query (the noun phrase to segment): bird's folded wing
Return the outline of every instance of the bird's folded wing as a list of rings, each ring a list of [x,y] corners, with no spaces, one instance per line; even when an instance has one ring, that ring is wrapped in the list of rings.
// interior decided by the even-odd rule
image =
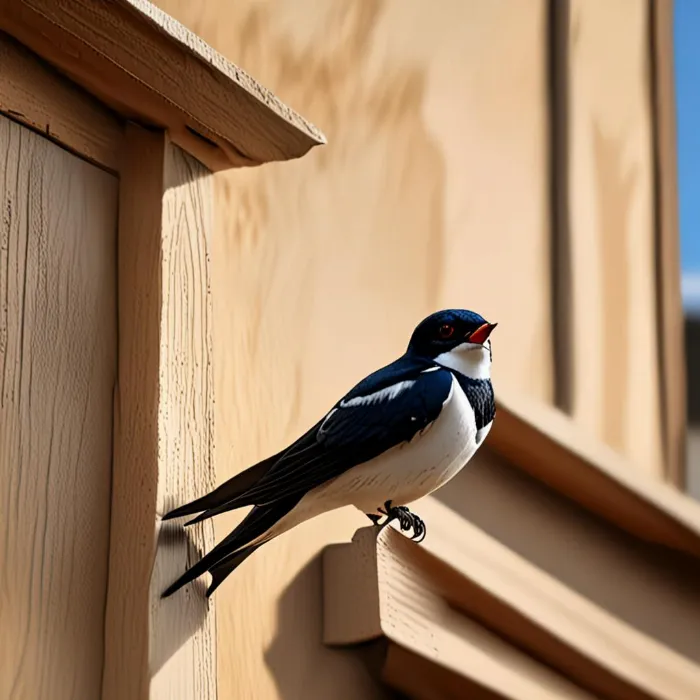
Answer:
[[[243,495],[247,504],[261,505],[305,493],[339,475],[352,467],[372,459],[395,446],[410,440],[437,418],[452,389],[452,376],[449,371],[437,368],[402,376],[394,383],[367,394],[350,393],[334,407],[316,429],[309,432],[292,446],[267,472],[259,482]]]

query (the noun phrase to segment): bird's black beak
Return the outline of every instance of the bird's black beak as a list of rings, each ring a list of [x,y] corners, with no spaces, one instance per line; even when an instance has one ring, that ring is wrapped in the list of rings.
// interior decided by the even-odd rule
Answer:
[[[483,344],[498,324],[496,323],[485,323],[467,336],[467,342],[478,344]]]

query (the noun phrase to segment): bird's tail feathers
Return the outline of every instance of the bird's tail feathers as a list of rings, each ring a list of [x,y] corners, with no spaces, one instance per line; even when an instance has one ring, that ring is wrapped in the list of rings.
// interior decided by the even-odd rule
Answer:
[[[213,575],[213,581],[207,593],[208,597],[228,575],[260,546],[271,538],[266,535],[273,526],[295,507],[302,496],[294,496],[263,506],[256,506],[236,528],[223,540],[199,561],[187,570],[172,584],[164,591],[161,597],[167,597],[208,571]]]
[[[234,499],[234,500],[226,502],[217,507],[209,508],[192,519],[184,523],[185,527],[190,526],[208,519],[217,515],[246,505],[251,505],[249,503]]]
[[[210,565],[215,565],[215,557],[207,561],[205,557],[188,569],[161,594],[161,598],[166,598],[170,596],[178,590],[208,571]],[[214,555],[214,550],[209,553]]]

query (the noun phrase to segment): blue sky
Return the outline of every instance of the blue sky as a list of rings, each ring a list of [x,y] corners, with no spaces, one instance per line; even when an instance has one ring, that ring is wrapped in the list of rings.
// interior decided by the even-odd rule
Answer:
[[[700,197],[698,193],[700,189],[700,0],[675,0],[674,34],[676,83],[680,215],[681,255],[684,301],[688,307],[700,307]]]

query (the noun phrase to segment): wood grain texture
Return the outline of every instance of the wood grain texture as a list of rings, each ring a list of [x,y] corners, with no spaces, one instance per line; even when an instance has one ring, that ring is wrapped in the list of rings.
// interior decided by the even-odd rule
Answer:
[[[325,130],[330,143],[297,161],[216,174],[217,228],[212,257],[218,482],[288,444],[323,415],[338,397],[369,372],[401,354],[416,323],[428,313],[445,306],[473,307],[500,323],[494,343],[498,380],[548,402],[552,397],[547,176],[545,2],[447,2],[431,7],[396,0],[266,2],[207,0],[197,4],[169,0],[158,4],[228,57],[260,77]],[[327,543],[347,541],[365,517],[352,510],[341,510],[307,523],[255,553],[217,592],[219,694],[225,698],[302,700],[309,697],[372,700],[385,695],[354,654],[324,649],[321,640],[322,613],[319,552]],[[242,516],[235,514],[216,518],[217,541],[225,537]]]
[[[695,698],[700,684],[700,667],[672,650],[640,632],[547,575],[430,497],[423,502],[421,515],[430,519],[432,534],[420,548],[393,529],[364,528],[346,548],[361,547],[365,553],[350,555],[345,571],[346,585],[360,584],[361,562],[375,556],[377,573],[374,585],[379,587],[379,624],[386,637],[439,665],[445,664],[465,675],[488,669],[485,658],[479,663],[464,663],[464,650],[459,654],[461,611],[583,687],[595,696],[615,699],[678,700]],[[546,684],[547,672],[533,679],[532,687],[524,686],[521,666],[506,697],[536,697],[549,690],[555,698],[562,690]],[[489,668],[493,675],[491,690],[507,690],[506,676]],[[334,624],[347,617],[330,619],[326,638],[333,643],[335,633]],[[337,564],[341,555],[337,551],[329,565]],[[499,655],[492,653],[484,656],[492,661]],[[377,610],[372,595],[369,608]],[[345,639],[349,638],[347,629],[340,634]],[[334,607],[343,605],[339,596]]]
[[[671,486],[661,483],[654,476],[640,472],[611,448],[591,440],[575,421],[556,410],[520,396],[501,391],[498,400],[498,417],[489,436],[489,446],[522,470],[601,517],[641,538],[700,557],[700,505]]]
[[[384,682],[414,698],[466,698],[486,696],[516,700],[593,699],[590,695],[468,618],[451,608],[431,579],[415,561],[399,560],[387,553],[388,549],[374,541],[376,532],[364,529],[357,533],[352,544],[332,545],[324,553],[324,640],[333,646],[363,643],[383,635],[391,642],[382,671]]]
[[[149,132],[129,124],[120,198],[119,261],[120,298],[119,377],[116,399],[117,417],[110,562],[110,583],[106,617],[106,650],[103,698],[204,699],[217,698],[215,621],[212,607],[205,602],[200,588],[163,601],[159,597],[166,586],[191,563],[214,544],[211,522],[184,533],[180,527],[160,527],[159,514],[214,487],[211,316],[209,264],[212,223],[211,177],[204,167],[167,141],[163,132]]]
[[[98,101],[68,81],[20,44],[7,35],[0,32],[0,63],[2,70],[0,77],[0,111],[15,120],[39,132],[89,161],[116,172],[119,168],[123,131],[122,120]]]
[[[685,488],[686,386],[683,303],[681,298],[680,243],[678,200],[675,80],[673,50],[673,0],[654,0],[650,3],[652,47],[655,178],[657,287],[659,321],[660,377],[663,424],[665,473],[666,478],[680,488]]]
[[[0,199],[3,205],[0,220],[0,512],[3,533],[0,539],[0,696],[9,700],[99,698],[104,652],[104,608],[107,588],[112,450],[113,396],[117,354],[116,277],[117,179],[0,115]]]
[[[654,174],[650,80],[649,3],[632,0],[570,0],[570,174],[569,178],[573,308],[573,416],[586,432],[628,457],[632,466],[659,477],[664,471],[659,365],[659,320],[657,316],[654,208]]]
[[[89,91],[127,116],[167,128],[172,139],[214,169],[297,158],[325,140],[320,131],[285,105],[238,67],[226,60],[183,26],[146,0],[115,0],[107,3],[97,0],[7,0],[0,9],[0,26],[64,72]]]

